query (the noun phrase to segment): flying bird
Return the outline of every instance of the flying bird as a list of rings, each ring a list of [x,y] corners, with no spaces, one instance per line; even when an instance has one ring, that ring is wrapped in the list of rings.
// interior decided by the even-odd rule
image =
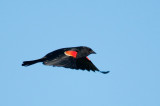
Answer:
[[[64,68],[78,69],[92,71],[96,72],[94,71],[96,71],[100,72],[104,74],[106,74],[110,71],[100,71],[91,61],[87,56],[91,54],[96,54],[91,48],[84,46],[80,46],[78,47],[62,48],[51,52],[46,55],[45,56],[41,58],[36,60],[26,61],[23,62],[22,66],[29,66],[36,63],[41,62],[45,65],[51,66],[66,67]]]

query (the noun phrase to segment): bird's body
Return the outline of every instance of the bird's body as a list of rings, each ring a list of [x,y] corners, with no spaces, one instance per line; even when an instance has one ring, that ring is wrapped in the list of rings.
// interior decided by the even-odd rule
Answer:
[[[94,71],[98,71],[104,73],[104,74],[108,73],[108,71],[106,72],[99,71],[99,69],[91,62],[87,56],[91,54],[95,54],[95,53],[91,48],[83,46],[79,46],[79,47],[62,48],[49,53],[42,58],[40,59],[29,61],[24,61],[22,65],[23,66],[28,66],[39,62],[43,62],[44,65],[55,66],[68,68],[75,69],[79,69],[86,70],[90,71],[90,70]]]

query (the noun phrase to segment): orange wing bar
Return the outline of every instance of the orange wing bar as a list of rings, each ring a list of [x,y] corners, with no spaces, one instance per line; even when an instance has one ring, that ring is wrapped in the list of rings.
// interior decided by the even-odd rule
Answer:
[[[75,59],[77,56],[77,52],[75,51],[65,51],[65,55],[74,57]]]

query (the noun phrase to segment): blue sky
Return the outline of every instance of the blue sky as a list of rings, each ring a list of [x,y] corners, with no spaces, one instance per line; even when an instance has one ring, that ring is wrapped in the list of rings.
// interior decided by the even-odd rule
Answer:
[[[0,0],[0,46],[1,52],[0,83],[1,81],[0,94],[0,106],[160,106],[160,90],[159,92],[160,87],[159,83],[160,79],[160,27],[160,1],[156,0],[109,0],[83,0],[79,1],[73,0],[22,0]],[[110,73],[106,75],[99,73],[89,72],[85,71],[45,66],[40,63],[27,67],[22,67],[21,65],[23,61],[41,58],[48,53],[59,48],[67,47],[71,47],[74,46],[88,46],[98,53],[97,54],[88,56],[92,61],[100,70],[105,71],[110,70]]]

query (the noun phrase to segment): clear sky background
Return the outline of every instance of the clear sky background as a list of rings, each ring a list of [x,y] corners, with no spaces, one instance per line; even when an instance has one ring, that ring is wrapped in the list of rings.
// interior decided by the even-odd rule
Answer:
[[[78,0],[0,0],[0,58],[1,62],[0,69],[0,106],[160,106],[160,0]],[[67,47],[71,47],[73,46],[87,46],[92,48],[98,54],[88,56],[92,61],[100,70],[105,71],[110,70],[110,73],[105,75],[103,74],[78,70],[74,70],[49,66],[45,66],[40,63],[27,67],[22,67],[21,65],[23,61],[41,58],[48,53],[59,48]]]

